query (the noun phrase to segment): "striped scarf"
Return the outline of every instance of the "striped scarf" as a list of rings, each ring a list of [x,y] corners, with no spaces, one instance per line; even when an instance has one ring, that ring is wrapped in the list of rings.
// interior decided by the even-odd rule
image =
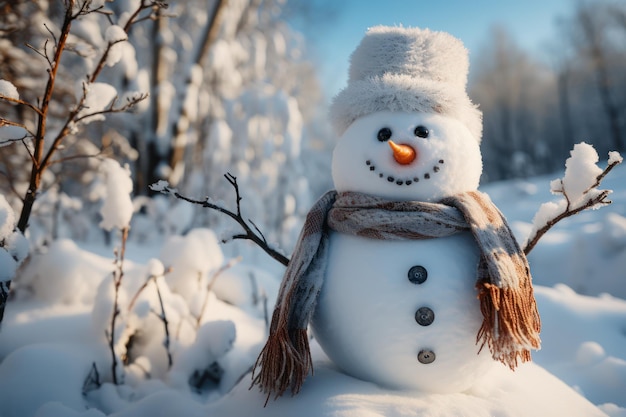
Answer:
[[[513,235],[504,217],[486,194],[476,191],[468,192],[444,199],[437,203],[409,201],[395,202],[359,193],[329,191],[318,200],[309,212],[283,279],[272,318],[269,337],[253,369],[253,386],[258,385],[268,398],[274,393],[278,397],[291,387],[293,395],[299,391],[312,366],[307,330],[323,282],[327,259],[329,230],[375,239],[391,240],[426,239],[449,236],[462,231],[470,231],[479,247],[480,257],[477,273],[476,287],[483,319],[475,341],[483,348],[487,344],[494,359],[514,369],[519,361],[530,361],[530,349],[539,349],[540,320],[536,306],[528,262]]]

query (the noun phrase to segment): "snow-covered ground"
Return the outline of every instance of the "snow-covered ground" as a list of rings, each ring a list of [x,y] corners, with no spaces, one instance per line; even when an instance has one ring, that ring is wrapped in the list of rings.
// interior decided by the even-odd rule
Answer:
[[[594,416],[626,416],[626,204],[626,166],[617,166],[604,181],[601,188],[613,189],[611,206],[583,213],[563,221],[545,236],[529,256],[542,323],[542,349],[534,354],[534,362],[511,372],[503,366],[485,376],[484,383],[467,393],[446,395],[390,391],[342,374],[331,365],[314,343],[315,375],[308,378],[299,396],[281,398],[263,407],[265,397],[250,386],[249,371],[266,337],[266,323],[281,277],[282,267],[262,254],[230,260],[227,249],[219,246],[212,230],[196,229],[186,236],[141,243],[128,241],[118,297],[119,312],[115,326],[115,352],[119,363],[116,370],[120,385],[112,384],[112,356],[109,339],[115,294],[113,287],[116,267],[112,248],[93,242],[55,241],[45,253],[33,256],[13,283],[16,296],[8,306],[0,334],[0,417],[196,416],[360,416]],[[550,181],[561,174],[545,177],[490,184],[482,188],[504,212],[521,241],[531,229],[531,221],[540,204],[555,198],[550,193]]]

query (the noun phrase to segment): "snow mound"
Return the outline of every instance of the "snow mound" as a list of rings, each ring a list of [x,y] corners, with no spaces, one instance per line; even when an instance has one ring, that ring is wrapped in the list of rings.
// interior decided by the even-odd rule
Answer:
[[[40,406],[52,401],[61,403],[65,406],[76,411],[85,409],[86,403],[82,395],[82,387],[91,366],[90,358],[81,349],[74,345],[64,344],[33,344],[17,350],[4,359],[0,365],[0,401],[3,417],[23,417],[33,415]]]
[[[535,364],[525,364],[513,372],[503,366],[499,366],[485,376],[479,388],[466,393],[444,394],[430,394],[418,392],[388,391],[369,383],[358,380],[341,373],[330,363],[322,360],[315,363],[315,375],[306,381],[300,393],[294,397],[286,395],[276,400],[270,399],[266,407],[262,407],[266,397],[255,389],[249,390],[249,381],[243,381],[228,395],[208,407],[209,415],[221,416],[290,417],[317,417],[322,416],[345,417],[359,416],[372,417],[394,417],[451,416],[484,417],[556,416],[581,417],[606,416],[603,412],[554,376]]]

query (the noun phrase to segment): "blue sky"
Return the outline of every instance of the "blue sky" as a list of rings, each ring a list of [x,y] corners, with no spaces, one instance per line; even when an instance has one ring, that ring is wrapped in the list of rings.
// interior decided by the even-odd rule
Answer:
[[[368,27],[380,24],[424,27],[448,32],[462,40],[470,52],[470,69],[478,57],[481,46],[487,42],[491,29],[496,25],[504,26],[523,49],[540,57],[546,54],[547,42],[556,35],[555,19],[559,16],[566,16],[574,6],[573,0],[334,0],[306,0],[320,3],[331,4],[335,10],[324,23],[315,26],[294,22],[295,29],[303,33],[313,51],[327,95],[334,96],[345,84],[350,54],[358,44]]]

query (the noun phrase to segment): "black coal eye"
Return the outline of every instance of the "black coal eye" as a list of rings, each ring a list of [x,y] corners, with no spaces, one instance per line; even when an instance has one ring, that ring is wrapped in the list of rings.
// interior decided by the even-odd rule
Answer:
[[[392,135],[392,132],[390,128],[384,127],[378,131],[377,138],[378,140],[382,142],[386,141],[390,139]]]
[[[422,138],[427,138],[429,134],[429,130],[424,126],[422,125],[420,125],[416,127],[414,131],[415,136]]]

